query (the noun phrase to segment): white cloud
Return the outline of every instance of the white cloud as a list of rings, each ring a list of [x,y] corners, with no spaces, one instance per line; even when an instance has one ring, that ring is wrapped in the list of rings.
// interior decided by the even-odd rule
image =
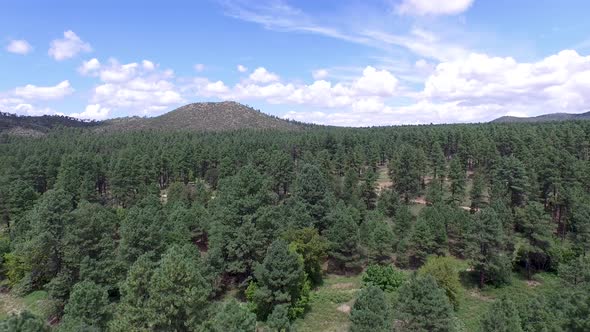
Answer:
[[[99,75],[101,81],[106,82],[124,82],[128,81],[137,74],[137,73],[141,68],[138,63],[120,64],[115,60],[111,58],[110,66],[101,68]]]
[[[143,60],[142,62],[142,66],[144,70],[150,71],[154,70],[156,67],[156,65],[151,61],[147,60]]]
[[[243,65],[239,64],[238,66],[237,64],[237,69],[240,73],[244,73],[248,71],[248,68]]]
[[[452,15],[459,14],[465,11],[473,4],[474,0],[403,0],[400,4],[396,6],[397,13],[404,15]]]
[[[6,50],[9,52],[22,55],[25,55],[29,53],[33,50],[33,47],[25,40],[11,40],[9,44],[6,46]]]
[[[54,86],[49,86],[45,87],[29,84],[23,87],[19,87],[15,88],[14,93],[15,96],[31,100],[41,100],[60,99],[74,92],[74,90],[71,86],[68,80],[66,80],[61,82]]]
[[[195,64],[194,67],[195,71],[200,72],[204,71],[205,69],[205,65],[200,63],[199,64]]]
[[[98,59],[94,58],[87,61],[83,61],[82,65],[78,68],[78,72],[84,75],[90,75],[96,72],[101,66],[101,64]]]
[[[427,79],[423,93],[425,98],[432,100],[462,102],[462,104],[474,106],[496,104],[511,108],[528,106],[532,113],[543,108],[544,112],[571,111],[580,111],[590,109],[590,56],[581,56],[574,50],[564,50],[555,55],[550,56],[537,62],[529,63],[520,63],[510,57],[503,58],[473,53],[465,59],[442,63],[437,66],[434,73]]]
[[[194,81],[193,87],[197,95],[203,97],[214,97],[226,100],[243,100],[260,99],[272,104],[294,104],[328,108],[347,107],[354,107],[375,110],[375,106],[369,107],[369,103],[382,102],[383,98],[395,96],[398,81],[391,73],[385,70],[378,70],[368,65],[360,76],[349,82],[339,82],[335,84],[325,80],[317,80],[309,84],[277,82],[278,76],[270,81],[265,79],[267,70],[257,70],[260,77],[251,77],[247,80],[238,83],[229,88],[223,81],[212,82],[205,78],[199,78]]]
[[[364,69],[363,74],[355,83],[355,87],[358,92],[366,95],[375,96],[392,96],[395,92],[398,82],[398,81],[388,70],[378,70],[373,67],[369,66]]]
[[[317,69],[312,72],[312,77],[317,80],[323,79],[327,78],[329,74],[328,70],[324,69]]]
[[[92,51],[90,44],[82,41],[73,31],[69,30],[64,32],[64,39],[56,39],[52,41],[48,53],[51,57],[58,61],[64,60],[75,56],[81,52],[88,52]]]
[[[171,70],[159,70],[157,65],[148,60],[143,60],[141,64],[134,62],[126,64],[121,64],[115,59],[110,59],[108,65],[102,65],[96,70],[89,72],[93,76],[97,77],[103,82],[94,88],[91,104],[100,104],[101,109],[122,109],[127,111],[131,114],[149,115],[166,109],[171,106],[185,102],[172,80],[175,73]]]
[[[258,67],[249,75],[249,79],[254,82],[261,83],[267,83],[277,81],[279,80],[279,76],[266,70],[264,67]]]
[[[91,104],[86,106],[85,111],[80,113],[74,113],[70,114],[70,116],[82,119],[97,120],[103,120],[108,118],[110,114],[110,108],[103,107],[99,104]]]
[[[411,94],[414,101],[404,106],[388,106],[387,99],[376,96],[353,98],[349,108],[335,112],[307,112],[297,111],[289,112],[284,116],[298,120],[327,124],[360,126],[373,125],[445,123],[466,122],[486,122],[504,115],[531,116],[556,112],[570,112],[577,113],[590,111],[590,56],[582,56],[571,50],[566,50],[535,62],[520,62],[510,57],[494,57],[484,54],[471,54],[463,59],[440,63],[427,78],[422,92]],[[422,62],[415,65],[422,67],[427,65]]]

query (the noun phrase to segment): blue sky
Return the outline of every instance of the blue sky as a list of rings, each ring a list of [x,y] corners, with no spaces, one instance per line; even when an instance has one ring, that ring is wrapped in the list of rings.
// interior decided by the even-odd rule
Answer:
[[[554,112],[584,112],[590,110],[590,23],[585,16],[590,10],[589,1],[426,0],[336,1],[241,0],[153,1],[56,1],[6,0],[0,7],[0,110],[20,114],[64,114],[84,118],[100,119],[132,115],[158,115],[190,102],[236,100],[275,115],[310,122],[355,126],[415,123],[479,122],[509,114],[523,116]]]

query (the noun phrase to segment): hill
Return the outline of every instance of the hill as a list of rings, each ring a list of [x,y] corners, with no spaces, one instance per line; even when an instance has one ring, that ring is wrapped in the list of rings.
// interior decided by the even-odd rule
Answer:
[[[100,122],[92,121],[85,121],[70,117],[54,115],[32,116],[18,116],[14,114],[0,112],[0,132],[8,132],[16,135],[31,136],[37,136],[42,135],[52,129],[58,127],[65,127],[86,128],[100,125]]]
[[[538,116],[532,117],[524,117],[504,116],[491,121],[491,122],[496,123],[517,123],[530,122],[528,123],[543,122],[565,121],[572,120],[590,120],[590,112],[580,114],[562,113],[558,113],[546,114]]]
[[[248,106],[235,102],[227,101],[225,102],[216,102],[194,103],[186,105],[159,116],[146,118],[138,117],[130,117],[118,118],[102,121],[86,121],[64,116],[19,116],[7,113],[0,113],[0,132],[24,136],[41,136],[50,130],[57,127],[92,128],[100,132],[147,130],[156,130],[173,131],[177,130],[196,131],[220,131],[244,129],[262,129],[295,130],[307,127],[312,125],[283,119],[265,114]]]
[[[101,125],[100,130],[110,131],[140,130],[160,130],[221,131],[243,129],[272,129],[287,130],[300,129],[308,125],[271,116],[239,103],[231,101],[221,102],[194,103],[183,106],[172,111],[156,117],[148,118],[131,117],[108,120]]]

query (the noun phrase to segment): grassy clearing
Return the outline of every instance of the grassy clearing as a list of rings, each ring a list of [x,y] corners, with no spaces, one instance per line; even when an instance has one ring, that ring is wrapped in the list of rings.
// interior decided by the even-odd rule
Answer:
[[[51,304],[48,299],[48,295],[46,291],[35,291],[22,298],[16,297],[9,293],[0,294],[0,319],[4,319],[13,314],[17,314],[26,310],[40,317],[47,318],[48,313],[51,308]]]
[[[511,284],[500,287],[486,287],[481,290],[477,287],[476,280],[471,279],[468,275],[468,261],[456,259],[456,270],[461,271],[463,291],[460,296],[460,306],[456,314],[464,331],[480,331],[480,319],[495,300],[503,296],[507,296],[517,303],[537,294],[548,294],[559,288],[559,278],[553,273],[540,273],[535,275],[531,281],[527,280],[521,275],[517,273],[513,274]],[[304,332],[321,331],[333,332],[342,331],[347,331],[349,327],[349,315],[345,310],[352,307],[357,294],[361,287],[361,275],[353,276],[345,276],[327,275],[324,280],[324,284],[312,292],[312,299],[310,305],[310,309],[303,318],[298,319],[294,323],[295,330]],[[390,300],[394,300],[396,293],[389,294]],[[412,271],[404,270],[409,277]]]
[[[339,276],[329,275],[324,280],[324,284],[313,291],[309,312],[305,315],[303,319],[299,319],[294,322],[295,331],[306,332],[319,331],[332,332],[347,331],[349,326],[349,315],[346,311],[353,305],[356,294],[361,286],[361,276]]]
[[[480,320],[482,316],[489,308],[492,302],[499,298],[505,296],[517,303],[538,294],[547,294],[558,288],[559,284],[559,279],[556,275],[549,273],[540,273],[534,276],[532,281],[527,280],[518,274],[514,273],[511,284],[500,287],[485,287],[481,290],[474,284],[464,284],[465,290],[462,295],[461,301],[461,305],[457,314],[458,318],[464,323],[467,331],[477,331],[480,327]]]

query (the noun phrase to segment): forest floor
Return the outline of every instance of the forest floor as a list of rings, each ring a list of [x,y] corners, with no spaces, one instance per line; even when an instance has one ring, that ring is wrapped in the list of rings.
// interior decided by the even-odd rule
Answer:
[[[17,297],[10,293],[0,293],[0,319],[3,319],[11,315],[20,313],[25,310],[42,317],[46,317],[47,307],[49,304],[47,298],[48,294],[44,291],[35,291],[24,297]]]
[[[329,275],[325,277],[323,285],[312,291],[310,309],[303,318],[298,319],[294,323],[295,331],[304,332],[320,331],[325,332],[331,332],[348,331],[349,327],[349,314],[355,299],[357,293],[361,287],[361,276],[347,276]]]
[[[499,287],[486,286],[482,289],[478,288],[475,280],[469,277],[467,261],[457,260],[457,267],[461,272],[463,288],[460,297],[460,305],[456,315],[460,322],[462,331],[480,331],[480,319],[489,308],[493,301],[503,296],[507,296],[515,301],[524,300],[535,294],[548,294],[557,288],[559,281],[558,277],[550,273],[541,273],[534,275],[532,281],[527,280],[517,273],[513,273],[511,285]],[[324,284],[312,291],[310,308],[303,318],[297,319],[294,323],[294,331],[309,332],[314,331],[331,332],[348,331],[350,323],[350,311],[354,303],[357,293],[361,287],[361,275],[351,276],[327,275],[324,279]],[[396,297],[396,293],[387,294],[391,301]],[[403,270],[409,275],[414,271]]]

